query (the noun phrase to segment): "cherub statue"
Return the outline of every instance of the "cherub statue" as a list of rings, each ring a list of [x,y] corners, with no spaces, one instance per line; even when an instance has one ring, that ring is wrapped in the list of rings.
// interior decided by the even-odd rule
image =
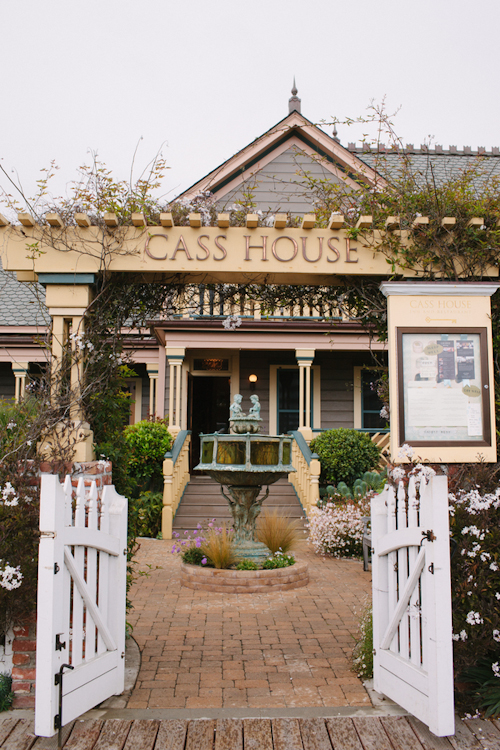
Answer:
[[[250,401],[252,402],[252,406],[249,411],[249,416],[260,419],[260,411],[261,407],[260,405],[259,396],[253,393],[250,397]]]
[[[240,394],[235,394],[233,402],[230,406],[230,419],[246,416],[243,412],[241,407],[242,397]]]

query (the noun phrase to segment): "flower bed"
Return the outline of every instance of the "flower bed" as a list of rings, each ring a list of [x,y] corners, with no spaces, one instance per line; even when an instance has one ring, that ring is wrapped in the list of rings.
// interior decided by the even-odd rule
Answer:
[[[191,589],[207,591],[217,593],[268,593],[272,591],[284,591],[306,586],[309,581],[308,567],[306,563],[296,563],[290,567],[267,570],[238,570],[210,568],[181,563],[181,585]]]

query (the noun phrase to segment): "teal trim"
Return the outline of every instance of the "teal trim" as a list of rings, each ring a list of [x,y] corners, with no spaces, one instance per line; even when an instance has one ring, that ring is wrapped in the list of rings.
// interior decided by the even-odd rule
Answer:
[[[187,430],[183,430],[178,433],[171,450],[165,454],[165,458],[170,458],[173,460],[173,464],[175,465],[187,436],[191,434],[191,431]]]
[[[93,284],[95,281],[95,274],[91,273],[38,273],[38,282],[43,285],[52,284],[72,285],[87,284]]]
[[[318,456],[312,453],[303,436],[299,431],[292,431],[292,435],[297,445],[301,451],[308,465],[310,465],[311,459]]]

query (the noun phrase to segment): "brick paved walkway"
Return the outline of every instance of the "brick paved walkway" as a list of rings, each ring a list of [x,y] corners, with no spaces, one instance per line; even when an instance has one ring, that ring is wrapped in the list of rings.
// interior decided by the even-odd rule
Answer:
[[[134,608],[127,616],[142,653],[141,671],[127,708],[201,708],[329,706],[370,706],[370,699],[361,682],[350,669],[350,657],[361,611],[371,589],[371,574],[363,572],[361,561],[325,559],[314,554],[307,542],[303,543],[296,558],[309,564],[310,578],[309,586],[292,591],[267,594],[239,594],[225,595],[195,591],[179,586],[179,559],[170,553],[172,542],[143,539],[138,557],[140,565],[162,566],[136,582],[130,592]]]

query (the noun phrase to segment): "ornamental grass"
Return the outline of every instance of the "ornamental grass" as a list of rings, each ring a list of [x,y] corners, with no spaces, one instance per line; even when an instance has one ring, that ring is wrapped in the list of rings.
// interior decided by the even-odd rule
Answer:
[[[259,541],[268,547],[273,555],[279,551],[286,553],[295,548],[303,533],[298,520],[292,519],[287,515],[281,513],[276,509],[272,511],[265,509],[260,515],[257,521],[256,528],[256,536]]]
[[[218,569],[227,569],[239,562],[239,558],[234,545],[234,532],[227,528],[225,524],[220,527],[210,527],[204,534],[205,537],[200,548],[206,558],[206,562]]]

